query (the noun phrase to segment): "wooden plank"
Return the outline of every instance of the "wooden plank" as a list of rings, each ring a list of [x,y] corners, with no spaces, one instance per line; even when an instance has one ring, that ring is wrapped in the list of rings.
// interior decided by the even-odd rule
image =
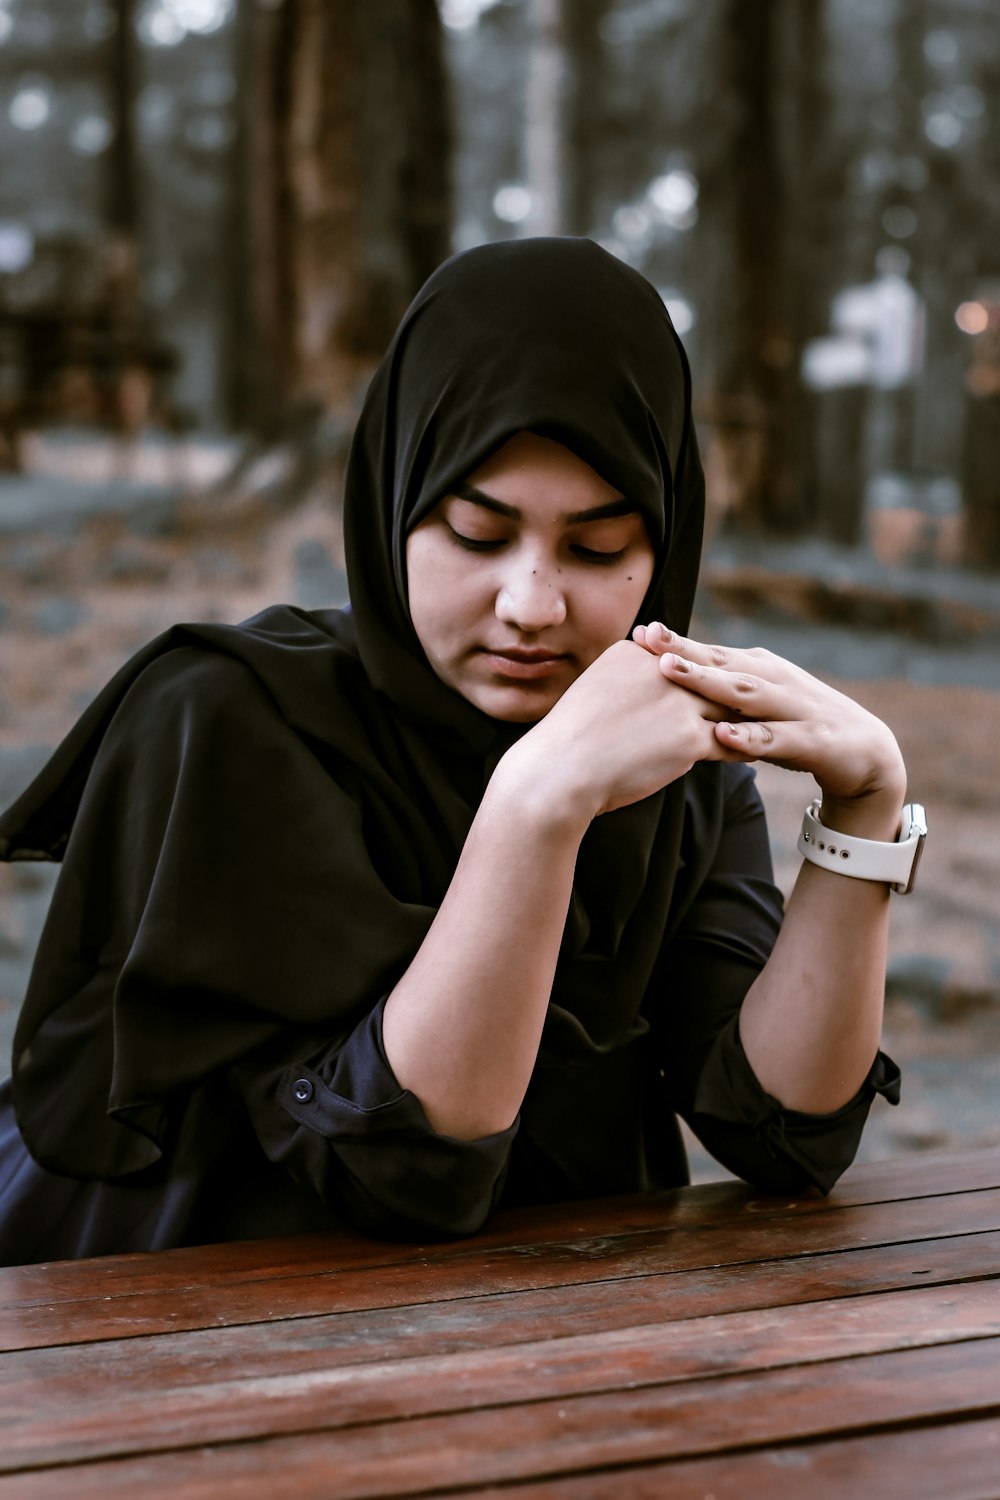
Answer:
[[[0,1500],[53,1500],[142,1495],[145,1500],[216,1500],[229,1494],[247,1500],[297,1499],[358,1500],[504,1482],[778,1444],[875,1430],[880,1427],[995,1414],[1000,1405],[1000,1339],[976,1341],[599,1395],[590,1395],[441,1417],[421,1417],[334,1432],[309,1433],[12,1474],[0,1478]]]
[[[313,1318],[295,1317],[276,1323],[206,1329],[157,1337],[38,1350],[4,1357],[1,1362],[0,1413],[15,1399],[20,1379],[88,1381],[96,1364],[123,1390],[166,1389],[184,1381],[184,1371],[261,1373],[313,1368],[317,1353],[324,1367],[348,1368],[387,1357],[409,1359],[508,1347],[536,1338],[540,1328],[550,1340],[741,1310],[760,1309],[939,1285],[992,1275],[1000,1261],[1000,1234],[956,1238],[918,1246],[882,1247],[790,1262],[674,1274],[567,1289],[556,1289]]]
[[[844,1213],[812,1216],[746,1217],[734,1225],[672,1226],[612,1237],[590,1236],[553,1245],[520,1244],[496,1251],[468,1241],[466,1250],[445,1260],[359,1268],[347,1268],[186,1289],[158,1288],[154,1279],[138,1292],[72,1302],[34,1303],[7,1308],[0,1315],[0,1350],[146,1335],[151,1333],[390,1306],[647,1276],[664,1272],[791,1258],[805,1258],[840,1250],[994,1231],[1000,1227],[1000,1190],[991,1190],[885,1204],[859,1205]]]
[[[750,1495],[782,1500],[842,1500],[855,1495],[865,1500],[974,1500],[995,1500],[1000,1491],[1000,1417],[809,1443],[783,1446],[723,1456],[628,1468],[519,1485],[447,1492],[454,1500],[546,1500],[695,1500],[747,1500]],[[440,1490],[427,1500],[439,1500]]]
[[[977,1191],[998,1185],[1000,1174],[1000,1150],[976,1148],[961,1152],[919,1153],[897,1159],[853,1165],[836,1186],[831,1196],[823,1201],[843,1205],[865,1202],[890,1201],[905,1197],[928,1196],[966,1191]]]
[[[848,1297],[871,1291],[972,1279],[993,1274],[1000,1263],[1000,1231],[891,1246],[877,1246],[792,1260],[651,1274],[572,1287],[545,1287],[514,1293],[481,1294],[420,1304],[413,1286],[410,1298],[378,1308],[364,1307],[328,1314],[330,1295],[326,1280],[299,1282],[240,1322],[227,1321],[232,1310],[209,1297],[204,1305],[182,1307],[150,1321],[152,1332],[170,1331],[175,1338],[205,1330],[213,1337],[255,1343],[259,1324],[269,1324],[268,1338],[295,1337],[294,1322],[303,1321],[303,1338],[334,1337],[352,1347],[360,1328],[394,1330],[397,1338],[419,1335],[467,1341],[481,1335],[492,1340],[502,1323],[507,1338],[527,1337],[539,1326],[558,1332],[642,1322],[658,1308],[675,1318],[754,1307],[818,1300],[834,1295]],[[21,1348],[43,1348],[64,1337],[63,1356],[68,1358],[72,1330],[40,1309],[21,1312]],[[122,1329],[128,1338],[138,1334],[133,1317],[124,1322],[108,1312],[107,1340]]]
[[[333,1429],[488,1407],[494,1408],[738,1373],[1000,1336],[1000,1281],[734,1314],[592,1334],[530,1341],[511,1347],[420,1358],[401,1358],[385,1343],[370,1349],[371,1363],[343,1366],[323,1346],[304,1350],[294,1362],[262,1340],[252,1360],[192,1359],[168,1367],[158,1357],[143,1363],[133,1342],[134,1360],[107,1360],[105,1346],[86,1346],[90,1359],[62,1369],[51,1351],[15,1359],[0,1392],[0,1471],[315,1430]]]
[[[821,1216],[863,1204],[884,1203],[1000,1188],[1000,1152],[982,1151],[910,1158],[853,1167],[827,1199],[810,1191],[793,1200],[755,1195],[747,1186],[729,1181],[657,1193],[502,1211],[472,1240],[407,1244],[374,1240],[347,1230],[66,1262],[0,1268],[0,1307],[105,1298],[152,1288],[159,1291],[311,1274],[316,1271],[451,1261],[469,1254],[577,1241],[589,1238],[610,1238],[671,1228],[742,1223],[750,1216],[756,1219]]]

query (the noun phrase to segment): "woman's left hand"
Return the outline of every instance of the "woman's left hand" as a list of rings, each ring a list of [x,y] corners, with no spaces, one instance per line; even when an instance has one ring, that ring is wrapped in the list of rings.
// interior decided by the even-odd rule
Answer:
[[[835,804],[894,804],[898,810],[905,793],[905,768],[896,740],[885,724],[853,700],[783,658],[763,648],[735,649],[681,637],[656,622],[633,630],[634,641],[657,657],[665,678],[733,712],[733,717],[713,726],[718,742],[748,761],[760,760],[813,775],[824,795],[824,822]]]

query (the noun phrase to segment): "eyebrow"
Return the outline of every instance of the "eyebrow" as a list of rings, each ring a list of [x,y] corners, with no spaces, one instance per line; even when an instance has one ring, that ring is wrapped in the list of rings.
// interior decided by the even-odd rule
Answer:
[[[559,517],[563,524],[572,525],[635,514],[639,509],[634,503],[623,497],[589,509],[570,513]],[[452,487],[450,493],[456,497],[470,502],[502,516],[516,520],[523,520],[523,512],[517,507],[501,501],[472,485],[461,483]]]

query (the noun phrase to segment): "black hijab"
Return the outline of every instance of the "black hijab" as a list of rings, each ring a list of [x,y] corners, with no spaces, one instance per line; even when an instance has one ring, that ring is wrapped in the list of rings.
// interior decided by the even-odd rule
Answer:
[[[703,479],[693,430],[688,365],[658,294],[640,275],[586,240],[538,239],[481,247],[451,259],[432,276],[413,302],[371,384],[345,476],[345,530],[352,611],[267,610],[242,626],[179,625],[147,646],[102,691],[29,789],[0,820],[0,858],[64,860],[14,1041],[14,1089],[19,1125],[35,1158],[51,1169],[87,1178],[133,1173],[164,1155],[191,1086],[289,1031],[336,1045],[404,972],[442,900],[485,785],[500,755],[526,727],[491,720],[435,677],[415,637],[406,606],[405,542],[409,531],[451,487],[522,429],[562,442],[639,506],[657,550],[654,576],[638,617],[687,628],[697,575],[703,522]],[[557,1064],[616,1049],[644,1027],[639,1008],[669,925],[683,820],[684,784],[596,820],[584,839],[542,1044],[542,1061]]]

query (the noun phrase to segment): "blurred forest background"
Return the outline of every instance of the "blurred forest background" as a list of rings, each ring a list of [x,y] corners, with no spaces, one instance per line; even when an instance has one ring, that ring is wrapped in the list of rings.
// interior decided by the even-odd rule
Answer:
[[[996,747],[1000,736],[1000,9],[996,0],[0,0],[0,807],[13,798],[106,678],[153,633],[181,618],[240,618],[279,598],[311,608],[346,599],[338,510],[341,466],[365,385],[411,295],[448,253],[491,239],[542,233],[587,234],[641,270],[659,290],[690,353],[709,494],[708,547],[696,623],[701,633],[771,646],[840,683],[893,724],[933,826],[918,891],[895,910],[887,1042],[908,1069],[904,1106],[873,1121],[867,1154],[1000,1140],[995,1104],[1000,1048],[1000,841],[982,837],[996,817]],[[0,1073],[53,879],[48,867],[0,867]],[[803,779],[761,769],[780,883],[793,879]]]
[[[995,0],[439,0],[0,0],[0,396],[7,466],[24,463],[23,433],[42,423],[92,421],[316,442],[319,419],[347,429],[365,380],[416,286],[452,249],[525,232],[589,234],[638,267],[660,288],[692,355],[716,518],[735,526],[856,542],[867,527],[885,558],[1000,563],[1000,20]]]

